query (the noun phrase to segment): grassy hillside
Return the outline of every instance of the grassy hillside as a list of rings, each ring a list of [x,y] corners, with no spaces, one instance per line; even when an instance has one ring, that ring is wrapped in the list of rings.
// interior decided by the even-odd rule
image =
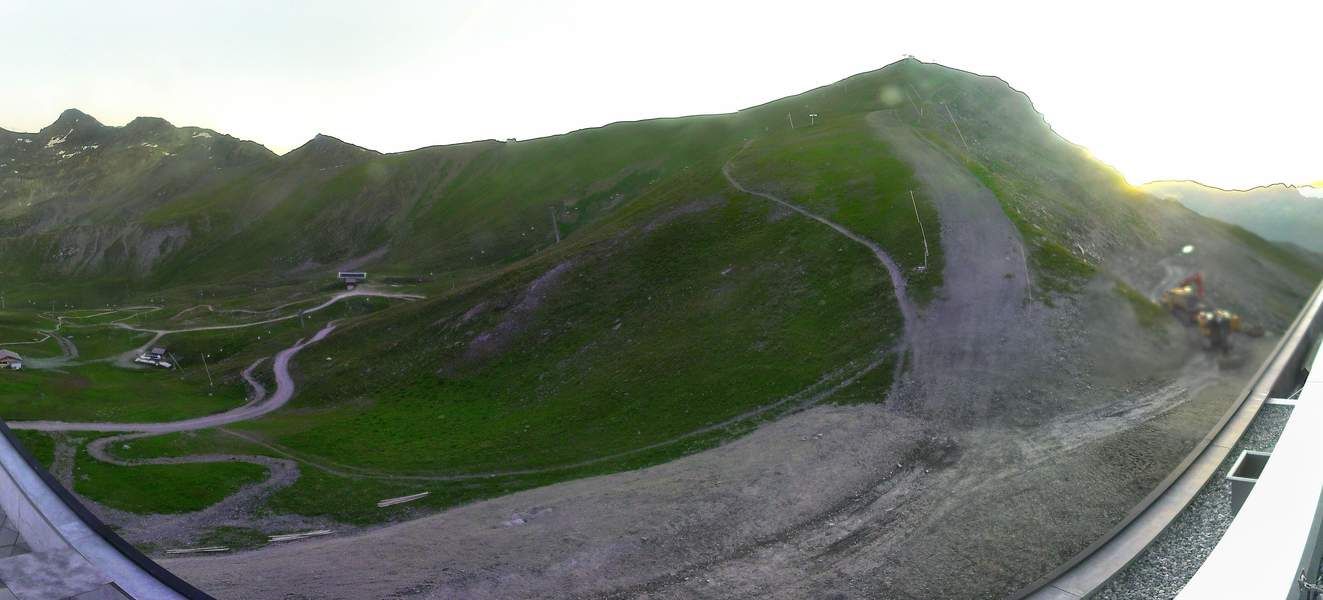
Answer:
[[[283,157],[211,132],[151,121],[109,129],[75,114],[36,134],[12,134],[0,141],[0,163],[22,165],[20,177],[0,176],[0,275],[18,283],[9,300],[32,322],[48,326],[51,301],[61,313],[119,303],[163,306],[125,322],[162,329],[247,322],[289,314],[330,294],[336,268],[365,268],[378,288],[427,295],[418,302],[354,299],[309,316],[251,328],[172,334],[163,340],[181,357],[181,372],[127,371],[102,362],[20,375],[0,406],[3,419],[163,420],[214,412],[241,402],[239,371],[336,319],[337,331],[294,361],[299,393],[286,409],[218,430],[142,439],[114,451],[128,458],[229,451],[300,460],[302,477],[267,501],[266,509],[365,523],[395,518],[409,509],[377,510],[375,500],[424,489],[435,492],[420,505],[434,508],[570,478],[654,464],[728,440],[767,420],[818,402],[883,402],[893,382],[902,323],[892,284],[869,250],[827,227],[731,187],[722,175],[724,165],[749,188],[773,193],[879,243],[901,266],[912,298],[922,306],[941,296],[944,280],[943,228],[928,192],[867,123],[868,115],[882,110],[961,163],[990,189],[1028,247],[1033,288],[1042,302],[1068,301],[1091,281],[1107,280],[1108,300],[1128,310],[1143,328],[1160,328],[1147,292],[1163,271],[1159,261],[1194,239],[1212,283],[1235,274],[1274,287],[1274,302],[1251,308],[1249,289],[1215,289],[1215,294],[1261,323],[1280,323],[1319,273],[1317,263],[1143,193],[1053,133],[1024,96],[996,80],[910,60],[737,113],[624,123],[517,143],[479,142],[383,155],[322,135]],[[233,489],[257,476],[238,465],[159,465],[147,468],[94,465],[80,454],[81,492],[126,510],[179,512],[207,504],[215,494],[182,493],[192,488]],[[90,359],[107,359],[143,341],[95,319],[67,332]],[[186,499],[167,506],[149,504],[124,483],[143,476]],[[58,152],[74,139],[92,148],[70,159]],[[32,335],[20,319],[0,324],[15,335]],[[205,353],[218,387],[213,393],[199,362]],[[257,374],[271,388],[269,369]]]
[[[898,323],[889,285],[865,251],[802,219],[768,223],[769,209],[758,200],[718,193],[680,216],[656,215],[583,252],[560,261],[536,261],[490,283],[446,299],[408,308],[419,320],[391,314],[358,323],[317,350],[335,364],[303,363],[310,386],[299,406],[330,406],[310,418],[292,413],[242,427],[323,456],[345,456],[357,444],[370,443],[378,451],[352,460],[365,467],[432,472],[507,470],[568,464],[664,442],[797,392],[853,360],[863,360],[893,340]],[[374,360],[377,350],[389,353],[390,361]],[[556,443],[570,434],[574,444]]]
[[[882,243],[888,252],[909,275],[909,291],[917,300],[927,301],[941,284],[941,231],[936,213],[923,197],[924,191],[914,179],[909,167],[895,157],[885,143],[872,134],[861,112],[823,118],[811,126],[779,131],[761,137],[737,158],[735,173],[757,188],[771,191]]]

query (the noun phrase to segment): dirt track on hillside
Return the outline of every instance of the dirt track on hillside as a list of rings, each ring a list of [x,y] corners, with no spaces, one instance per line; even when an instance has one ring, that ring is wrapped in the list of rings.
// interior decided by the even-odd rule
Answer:
[[[119,466],[199,464],[221,462],[243,462],[263,467],[268,475],[259,482],[247,485],[218,502],[199,511],[176,514],[158,514],[144,515],[115,510],[96,502],[95,510],[102,519],[116,524],[120,535],[140,545],[146,543],[157,545],[191,539],[198,534],[220,526],[251,526],[255,519],[254,512],[261,502],[275,492],[295,483],[301,473],[294,460],[254,455],[212,454],[128,460],[117,459],[108,451],[108,447],[155,435],[151,433],[132,433],[95,439],[87,445],[87,451],[94,459]]]
[[[11,429],[46,431],[140,432],[158,434],[205,429],[257,418],[280,408],[292,398],[295,391],[295,384],[289,373],[289,365],[292,358],[304,348],[323,339],[335,329],[335,322],[330,322],[310,338],[300,340],[292,346],[277,353],[273,362],[273,370],[277,383],[276,390],[264,401],[250,402],[240,407],[217,414],[171,422],[145,423],[35,421],[16,421],[8,424]]]
[[[1023,348],[1034,346],[1044,333],[1040,314],[1031,314],[1036,307],[1028,302],[1031,290],[1024,248],[1017,231],[1004,214],[996,197],[964,168],[885,112],[869,114],[868,123],[911,168],[928,199],[938,209],[945,262],[942,292],[924,312],[915,336],[915,392],[911,395],[927,413],[946,418],[976,418],[986,415],[992,401],[991,395],[1024,372]]]
[[[31,421],[7,423],[11,428],[55,432],[129,432],[123,435],[100,438],[89,443],[88,452],[96,460],[120,466],[245,462],[263,467],[269,473],[262,481],[245,486],[216,504],[199,511],[173,515],[142,515],[117,510],[88,499],[83,499],[102,519],[120,526],[122,535],[139,543],[163,543],[189,539],[215,526],[249,526],[254,522],[253,510],[269,495],[294,483],[300,475],[296,460],[253,455],[209,454],[136,460],[118,460],[107,449],[115,444],[163,434],[206,429],[257,418],[283,407],[294,397],[296,386],[289,367],[293,359],[302,349],[323,339],[336,328],[333,320],[314,334],[277,353],[271,364],[277,386],[269,397],[265,387],[252,374],[267,358],[258,359],[240,373],[250,389],[248,402],[233,410],[197,418],[171,422],[148,423]],[[58,438],[56,455],[66,457],[51,469],[61,475],[66,486],[72,489],[73,454],[78,447]],[[361,289],[340,294],[304,312],[320,310],[349,297],[370,296],[415,299],[421,296]],[[77,349],[70,341],[53,333],[66,353],[65,364],[77,356]],[[265,517],[264,522],[300,525],[311,520],[295,517],[275,518]],[[219,327],[224,329],[247,327],[293,318],[296,314],[261,321]],[[171,333],[213,329],[217,327],[198,327],[178,330],[144,330],[158,333],[152,341]],[[81,318],[101,316],[109,312]]]
[[[844,226],[812,212],[800,206],[769,193],[748,188],[738,181],[731,172],[732,163],[752,144],[752,140],[744,144],[740,151],[723,165],[722,174],[731,185],[742,192],[763,198],[825,225],[847,238],[868,248],[888,273],[903,320],[903,336],[906,346],[914,346],[914,330],[918,318],[916,309],[908,294],[905,276],[894,260],[878,243],[850,230]]]

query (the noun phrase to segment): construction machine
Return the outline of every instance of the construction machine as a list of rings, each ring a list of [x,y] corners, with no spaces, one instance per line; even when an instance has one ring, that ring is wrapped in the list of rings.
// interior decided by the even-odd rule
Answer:
[[[1160,303],[1165,309],[1185,318],[1191,323],[1195,322],[1198,314],[1207,308],[1204,302],[1204,283],[1202,273],[1196,272],[1180,281],[1176,286],[1162,293]]]
[[[1164,308],[1188,323],[1197,326],[1199,333],[1207,342],[1209,349],[1221,350],[1225,354],[1231,349],[1230,335],[1237,332],[1253,337],[1260,337],[1265,333],[1261,327],[1246,324],[1240,316],[1227,310],[1214,308],[1205,302],[1203,277],[1201,272],[1197,272],[1182,280],[1174,287],[1162,293],[1160,303]]]

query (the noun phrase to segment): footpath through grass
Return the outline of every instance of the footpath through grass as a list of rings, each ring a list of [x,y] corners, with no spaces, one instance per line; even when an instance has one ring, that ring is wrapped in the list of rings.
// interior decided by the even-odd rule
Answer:
[[[905,272],[909,293],[914,300],[922,304],[931,299],[942,282],[941,226],[936,209],[930,204],[908,165],[896,158],[888,146],[871,131],[862,113],[820,120],[816,125],[777,132],[756,139],[733,165],[735,177],[752,189],[769,192],[808,209],[878,243]],[[925,238],[928,247],[927,270],[915,270],[925,264]]]
[[[169,514],[196,511],[212,505],[237,491],[243,486],[263,480],[267,474],[265,467],[241,462],[225,462],[167,465],[118,466],[94,460],[82,444],[77,453],[74,470],[74,488],[78,493],[110,507],[131,512]]]

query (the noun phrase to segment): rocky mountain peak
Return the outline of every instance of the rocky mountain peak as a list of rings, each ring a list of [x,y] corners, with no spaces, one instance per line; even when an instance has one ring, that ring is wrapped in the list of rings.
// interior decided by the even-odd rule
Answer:
[[[319,133],[306,143],[285,155],[286,160],[301,161],[312,161],[319,164],[336,164],[360,159],[371,156],[379,155],[379,152],[360,147],[331,136]]]
[[[48,143],[55,144],[74,141],[81,142],[97,135],[103,130],[105,126],[89,115],[77,109],[71,108],[62,112],[54,122],[40,130],[39,135],[45,138]]]
[[[131,121],[124,127],[124,132],[131,134],[138,134],[143,135],[172,130],[176,128],[170,123],[163,118],[155,117],[138,116]]]
[[[103,125],[93,117],[75,108],[70,108],[63,111],[59,116],[47,129],[54,128],[68,127],[91,126],[100,127]]]

